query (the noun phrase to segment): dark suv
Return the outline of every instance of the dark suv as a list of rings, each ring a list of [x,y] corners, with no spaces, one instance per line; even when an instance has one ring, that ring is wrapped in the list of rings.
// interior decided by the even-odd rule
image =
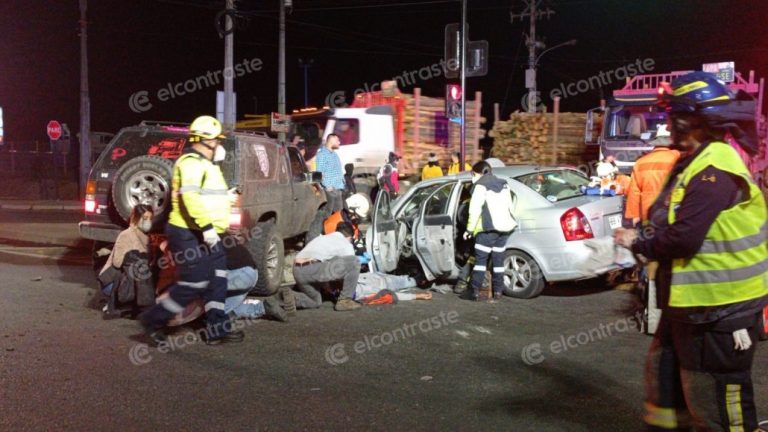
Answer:
[[[308,173],[303,158],[295,148],[283,146],[265,134],[235,131],[224,140],[228,158],[222,162],[222,170],[230,188],[237,186],[241,193],[239,203],[233,205],[230,221],[231,228],[240,228],[248,240],[247,246],[256,261],[259,274],[257,293],[267,295],[275,292],[282,282],[287,240],[300,242],[313,223],[317,225],[321,212],[317,212],[326,202],[325,194],[319,186],[320,173]],[[188,130],[186,125],[143,122],[137,126],[123,128],[112,140],[93,166],[87,184],[85,202],[85,220],[78,225],[82,237],[94,240],[94,267],[98,271],[105,261],[104,248],[110,249],[120,231],[125,229],[131,209],[140,203],[152,205],[155,210],[153,233],[162,234],[171,207],[170,194],[173,165],[188,144]]]

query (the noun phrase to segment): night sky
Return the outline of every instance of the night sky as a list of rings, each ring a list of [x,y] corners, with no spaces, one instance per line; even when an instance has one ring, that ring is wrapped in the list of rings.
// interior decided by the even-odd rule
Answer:
[[[755,70],[758,76],[768,77],[768,0],[552,0],[544,3],[557,13],[538,22],[537,34],[549,47],[574,38],[579,43],[554,50],[542,57],[539,67],[539,84],[545,103],[551,107],[550,90],[636,61],[652,58],[655,72],[701,68],[703,62],[735,61],[737,71]],[[188,94],[158,100],[160,90],[191,79],[203,84],[209,75],[223,68],[223,41],[216,32],[215,17],[223,7],[224,0],[89,0],[88,29],[92,130],[110,132],[145,119],[189,121],[197,115],[215,112],[215,84]],[[443,55],[443,27],[460,19],[459,1],[409,0],[294,0],[294,9],[287,20],[287,101],[289,110],[304,105],[303,73],[298,58],[315,60],[309,71],[309,105],[322,106],[328,94],[344,92],[350,101],[354,90],[412,71],[425,96],[443,96],[445,78],[418,71],[438,63]],[[79,12],[77,0],[0,0],[0,105],[4,110],[6,141],[46,140],[45,125],[50,118],[66,122],[75,133],[79,122]],[[483,91],[485,117],[492,119],[493,101],[503,104],[503,116],[521,107],[527,51],[522,36],[528,27],[527,21],[510,23],[510,12],[521,13],[525,7],[520,0],[469,0],[469,39],[489,41],[491,56],[488,76],[468,79],[468,92]],[[234,64],[262,60],[260,71],[242,69],[243,75],[235,80],[239,118],[246,113],[267,113],[277,108],[278,0],[240,0],[235,3],[244,12],[235,35]],[[562,100],[562,111],[582,111],[597,105],[602,90],[596,89]],[[128,99],[139,91],[146,91],[153,108],[143,113],[132,112]],[[621,84],[616,79],[604,94]],[[412,85],[400,90],[412,91]]]

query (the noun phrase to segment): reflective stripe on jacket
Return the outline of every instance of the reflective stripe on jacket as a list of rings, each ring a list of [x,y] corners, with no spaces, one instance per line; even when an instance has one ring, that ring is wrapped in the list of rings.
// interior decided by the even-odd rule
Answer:
[[[719,306],[760,298],[768,294],[768,212],[763,194],[753,181],[748,170],[736,152],[730,145],[720,142],[713,142],[708,145],[675,180],[676,184],[671,194],[668,218],[670,225],[675,222],[676,210],[684,199],[687,184],[709,166],[740,177],[749,185],[749,196],[743,201],[720,213],[710,227],[699,251],[691,259],[674,259],[673,264],[669,306],[676,307]]]
[[[212,227],[219,233],[223,233],[229,226],[230,204],[226,182],[219,166],[204,158],[197,153],[186,153],[177,160],[174,166],[172,184],[172,210],[169,217],[169,223],[178,227],[204,231]]]
[[[513,204],[512,195],[506,181],[490,174],[485,174],[477,181],[472,192],[469,209],[469,217],[466,231],[474,235],[481,232],[495,231],[504,233],[513,231],[517,224],[513,214]]]
[[[665,147],[656,147],[649,153],[637,160],[634,166],[630,184],[625,194],[627,198],[625,216],[628,219],[638,218],[642,221],[647,221],[649,209],[660,193],[669,175],[680,156],[679,152]]]

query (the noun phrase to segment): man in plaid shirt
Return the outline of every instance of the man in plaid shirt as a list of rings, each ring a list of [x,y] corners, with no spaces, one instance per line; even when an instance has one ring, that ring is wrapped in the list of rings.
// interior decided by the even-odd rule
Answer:
[[[343,208],[343,201],[342,196],[345,188],[344,173],[340,159],[338,155],[335,151],[339,148],[340,140],[336,134],[330,134],[326,139],[326,144],[317,153],[315,158],[317,171],[322,172],[322,185],[326,191],[327,201],[326,211],[331,214]]]

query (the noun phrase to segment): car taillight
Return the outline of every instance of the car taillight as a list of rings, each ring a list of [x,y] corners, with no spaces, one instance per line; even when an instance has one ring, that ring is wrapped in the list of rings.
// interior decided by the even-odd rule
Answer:
[[[242,227],[242,215],[239,207],[232,207],[229,218],[229,224],[230,228],[234,229],[238,229]]]
[[[86,182],[85,198],[84,205],[84,209],[86,213],[94,213],[96,209],[96,202],[95,198],[96,188],[96,183],[93,179]]]
[[[594,238],[593,233],[588,221],[582,212],[577,208],[571,208],[562,215],[560,219],[561,225],[566,241],[582,240]]]

